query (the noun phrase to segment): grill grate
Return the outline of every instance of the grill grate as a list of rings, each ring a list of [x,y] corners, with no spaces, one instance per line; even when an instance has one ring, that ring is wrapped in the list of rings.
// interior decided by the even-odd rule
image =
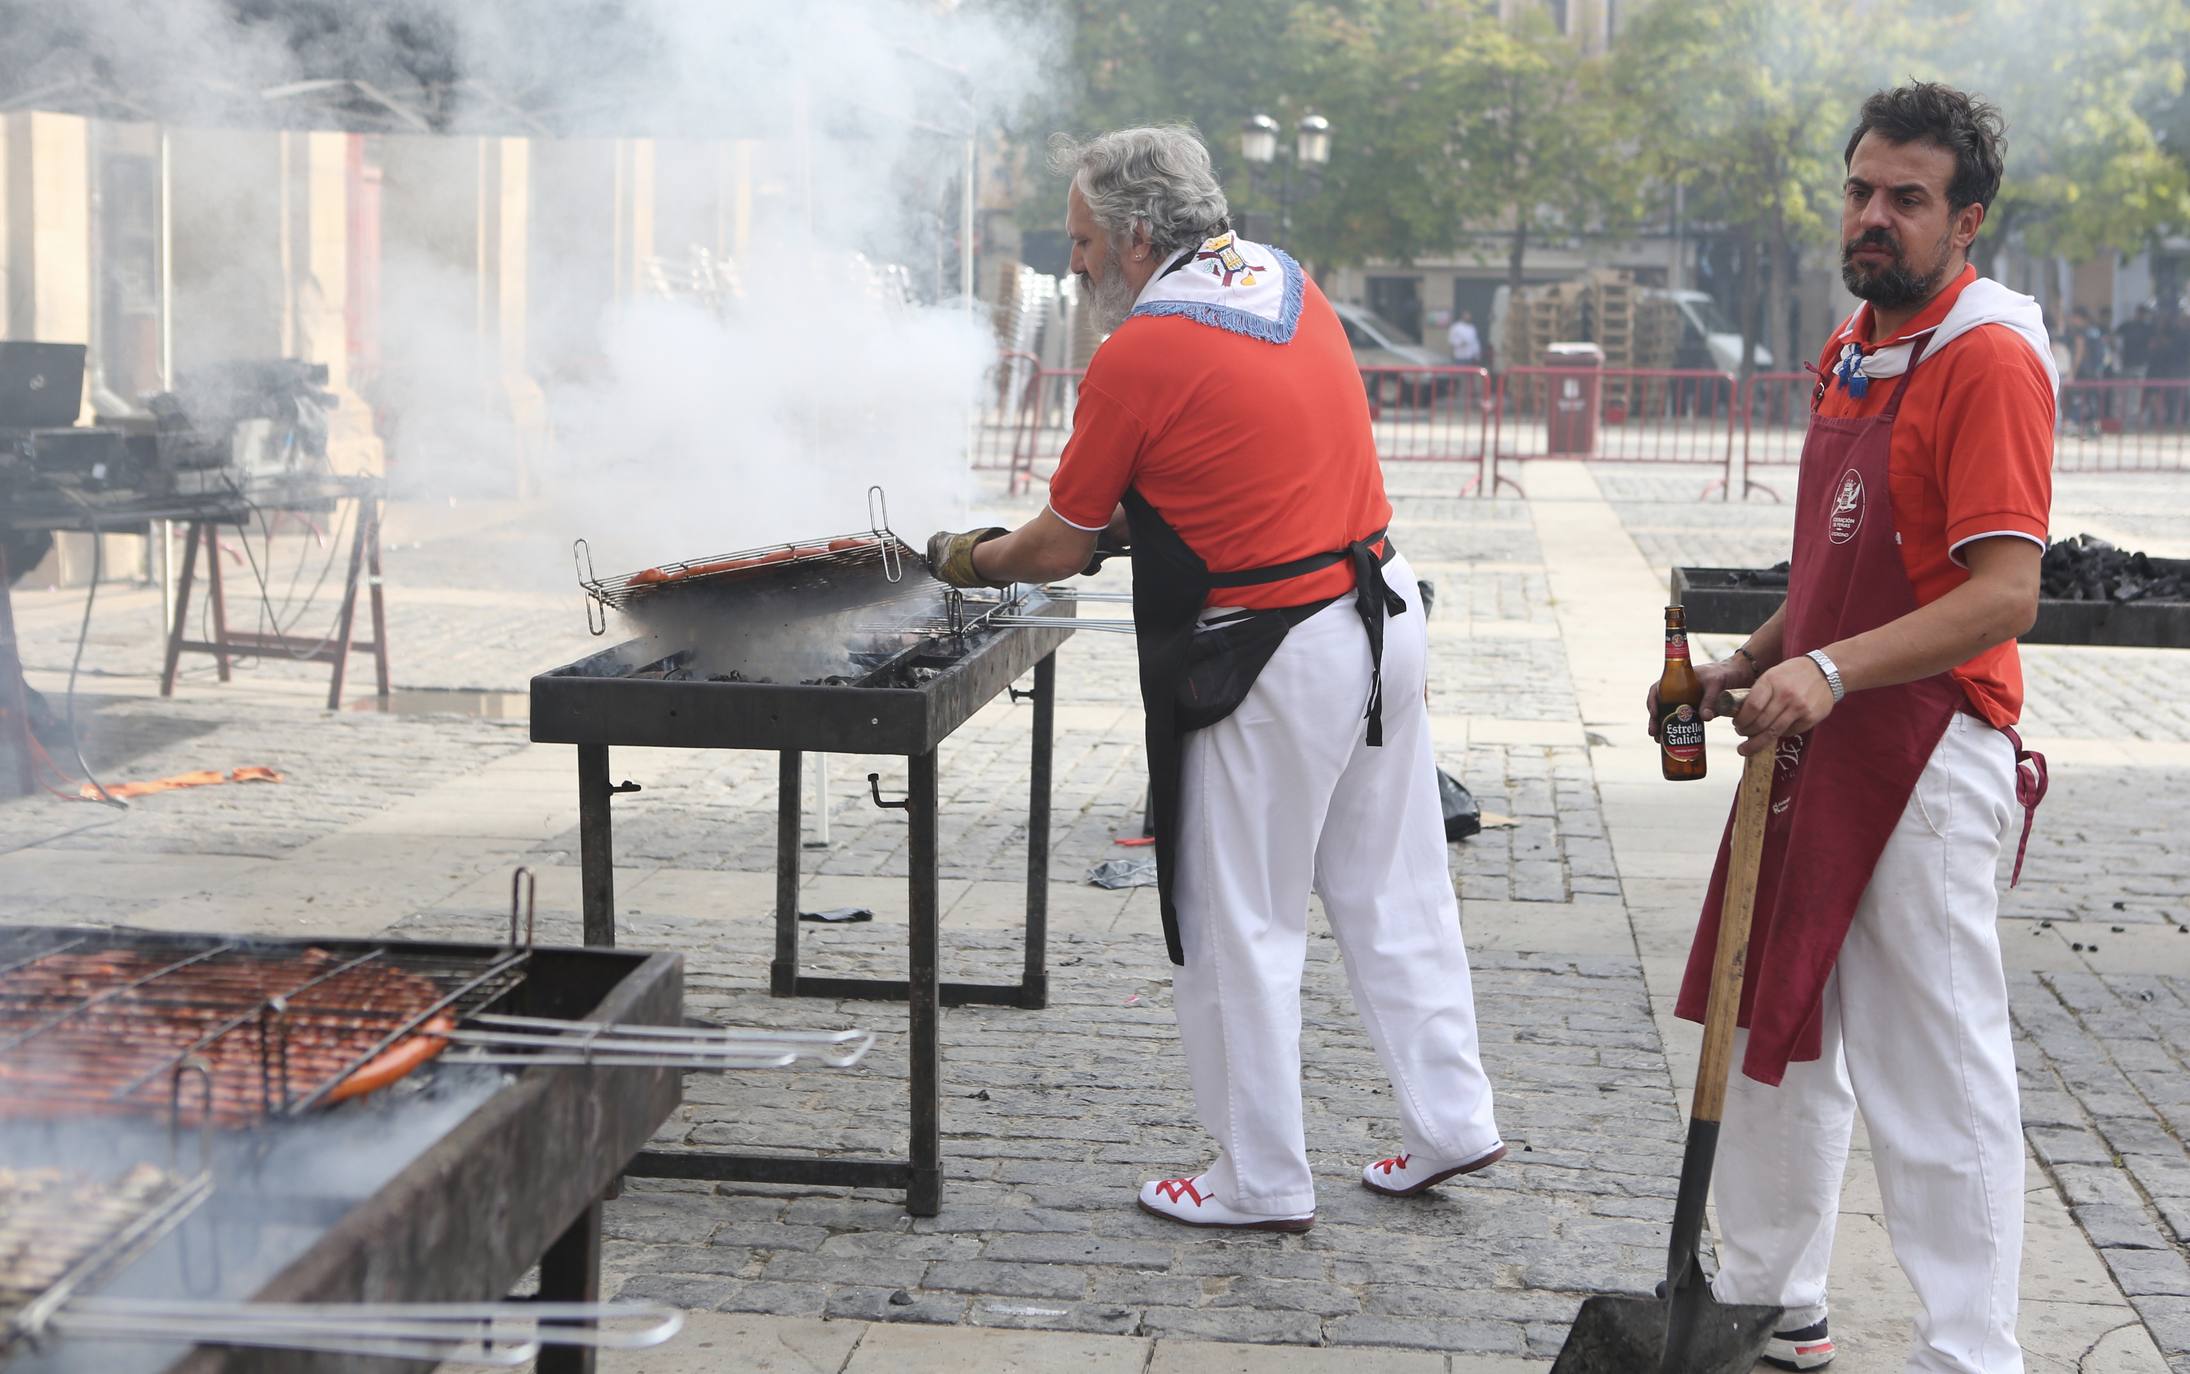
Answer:
[[[513,949],[488,958],[381,946],[339,955],[308,947],[258,947],[208,936],[166,942],[103,934],[77,936],[52,947],[0,957],[0,1120],[83,1115],[173,1115],[182,1123],[245,1126],[266,1118],[293,1115],[379,1086],[438,1053],[442,1043],[431,1031],[453,1028],[457,1018],[492,1002],[521,981],[527,955]],[[187,1064],[204,1066],[204,1091],[172,1103],[175,1076]]]
[[[919,556],[890,529],[882,489],[874,486],[868,492],[870,527],[867,531],[797,542],[766,545],[700,559],[665,563],[631,573],[602,577],[595,572],[588,542],[579,538],[573,548],[580,586],[589,598],[588,625],[594,635],[605,634],[607,611],[628,611],[637,603],[671,589],[778,578],[786,573],[835,568],[850,569],[880,565],[888,584],[903,583],[905,559]]]
[[[121,1265],[168,1230],[209,1194],[207,1176],[184,1177],[148,1164],[138,1164],[111,1181],[64,1169],[0,1170],[0,1353],[25,1329],[35,1330],[50,1311],[80,1286]]]

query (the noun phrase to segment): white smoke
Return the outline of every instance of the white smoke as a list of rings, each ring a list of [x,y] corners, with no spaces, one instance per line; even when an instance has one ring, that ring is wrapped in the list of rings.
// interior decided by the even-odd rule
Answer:
[[[379,324],[384,368],[358,384],[393,410],[398,494],[465,501],[525,493],[542,507],[514,575],[532,585],[567,578],[569,540],[587,536],[603,573],[866,526],[868,485],[887,488],[893,525],[912,539],[963,517],[966,423],[996,349],[990,318],[959,298],[960,190],[969,155],[995,157],[998,129],[1054,84],[1062,43],[1054,31],[956,0],[521,0],[248,6],[229,0],[83,0],[69,7],[23,8],[7,46],[51,80],[70,75],[53,51],[88,55],[82,70],[180,120],[234,130],[256,94],[335,76],[361,82],[353,101],[423,99],[442,133],[375,136],[386,157]],[[224,137],[263,150],[272,133],[183,136],[176,175],[219,180],[184,227],[215,246],[233,224],[240,255],[264,253],[267,227],[300,211],[270,156],[222,169],[219,155],[187,156]],[[254,321],[271,302],[203,267],[177,291],[178,357],[187,363],[274,349]],[[549,127],[525,146],[528,223],[516,272],[526,284],[526,317],[500,337],[489,168],[523,126],[509,108],[544,114]],[[682,260],[692,246],[735,254],[742,295],[713,305],[647,298],[644,259]],[[554,443],[543,450],[522,422],[543,409]],[[343,347],[320,326],[308,341],[322,352]],[[293,122],[312,126],[307,94]]]

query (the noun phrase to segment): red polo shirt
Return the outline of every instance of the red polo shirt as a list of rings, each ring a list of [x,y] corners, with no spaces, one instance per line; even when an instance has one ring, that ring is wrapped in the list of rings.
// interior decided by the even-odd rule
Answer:
[[[1375,448],[1364,386],[1340,323],[1322,293],[1308,281],[1295,336],[1282,346],[1178,316],[1132,316],[1097,349],[1079,390],[1072,433],[1050,485],[1050,509],[1082,530],[1106,525],[1128,486],[1136,488],[1214,572],[1247,571],[1333,551],[1387,526],[1391,516]],[[1343,595],[1354,585],[1351,567],[1344,562],[1316,573],[1264,585],[1217,590],[1212,603],[1256,609],[1302,605]]]
[[[2024,338],[2002,324],[1987,324],[1971,330],[1924,357],[1912,376],[1893,431],[1889,460],[1889,481],[1902,560],[1920,606],[1929,603],[1970,578],[1958,552],[1974,540],[2004,535],[2029,539],[2043,550],[2048,538],[2056,399],[2047,373]],[[1860,417],[1880,414],[1903,379],[1875,380],[1859,399],[1830,376],[1843,344],[1851,339],[1866,349],[1928,333],[1940,325],[1977,272],[1968,266],[1892,339],[1873,340],[1871,311],[1866,304],[1828,340],[1818,363],[1828,379],[1818,412],[1829,417]],[[1951,671],[1978,712],[1995,726],[2012,725],[2019,717],[2024,694],[2017,645],[2011,640],[1987,649]]]

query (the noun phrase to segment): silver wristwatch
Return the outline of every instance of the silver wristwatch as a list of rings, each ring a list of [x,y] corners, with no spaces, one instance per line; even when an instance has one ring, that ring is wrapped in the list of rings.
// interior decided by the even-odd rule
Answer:
[[[1823,674],[1835,704],[1841,702],[1845,695],[1845,688],[1840,674],[1832,659],[1822,650],[1814,649],[1805,654]]]

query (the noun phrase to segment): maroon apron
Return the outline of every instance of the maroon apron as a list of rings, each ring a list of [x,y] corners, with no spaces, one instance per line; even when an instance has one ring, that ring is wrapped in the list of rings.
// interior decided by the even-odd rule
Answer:
[[[1753,1079],[1776,1086],[1790,1061],[1820,1057],[1822,995],[1862,895],[1924,769],[1966,696],[1950,673],[1849,694],[1811,732],[1779,741],[1738,1024],[1751,1032],[1742,1070]],[[1889,479],[1891,433],[1917,363],[1914,349],[1909,368],[1881,414],[1860,418],[1811,417],[1801,458],[1793,549],[1783,628],[1783,656],[1790,659],[1879,627],[1918,609],[1897,538]],[[1675,1010],[1684,1020],[1704,1019],[1733,824],[1729,820]],[[2035,790],[2019,760],[2018,793],[2028,812],[2043,789],[2043,760],[2037,759]]]

